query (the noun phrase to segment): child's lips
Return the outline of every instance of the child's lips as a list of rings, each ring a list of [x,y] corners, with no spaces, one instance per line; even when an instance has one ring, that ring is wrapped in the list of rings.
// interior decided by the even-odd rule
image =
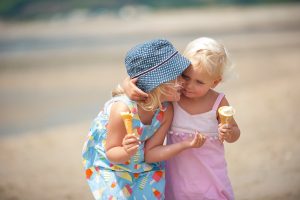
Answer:
[[[187,90],[183,90],[183,93],[187,94],[191,94],[192,92]]]

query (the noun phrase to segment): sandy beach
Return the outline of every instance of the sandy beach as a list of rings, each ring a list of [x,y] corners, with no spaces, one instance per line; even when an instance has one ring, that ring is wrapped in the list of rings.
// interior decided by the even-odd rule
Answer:
[[[110,91],[126,76],[123,64],[124,55],[128,49],[139,42],[152,38],[163,37],[168,38],[181,52],[189,41],[202,36],[208,36],[223,42],[230,52],[234,65],[234,75],[216,89],[225,93],[230,103],[237,111],[236,118],[241,130],[241,137],[237,143],[225,144],[229,173],[237,200],[300,200],[300,146],[297,141],[300,137],[300,129],[297,105],[300,100],[300,4],[270,6],[234,7],[195,9],[137,12],[126,17],[109,14],[97,16],[76,15],[63,19],[53,19],[45,21],[21,22],[0,22],[0,192],[0,200],[50,200],[54,199],[69,200],[93,200],[86,181],[81,161],[81,150],[89,129],[90,123],[110,96]]]

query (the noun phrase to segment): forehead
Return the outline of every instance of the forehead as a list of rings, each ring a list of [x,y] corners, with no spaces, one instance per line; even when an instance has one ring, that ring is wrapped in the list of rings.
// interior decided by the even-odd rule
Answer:
[[[209,75],[209,73],[204,69],[199,67],[195,67],[191,65],[191,66],[186,69],[183,73],[183,74],[188,76],[193,79],[204,80],[208,80],[212,79],[211,75]]]
[[[191,65],[184,71],[184,74],[199,75],[208,75],[207,71],[204,69],[199,67],[195,67]]]

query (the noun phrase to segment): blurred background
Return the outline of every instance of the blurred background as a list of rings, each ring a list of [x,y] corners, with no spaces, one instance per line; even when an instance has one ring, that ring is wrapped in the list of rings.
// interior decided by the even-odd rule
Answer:
[[[182,52],[187,44],[194,39],[205,36],[221,41],[227,48],[234,64],[233,75],[216,89],[225,93],[227,98],[237,111],[236,119],[241,129],[241,139],[233,144],[225,144],[229,173],[237,200],[242,199],[268,200],[279,199],[300,199],[300,146],[298,142],[300,131],[297,105],[300,99],[299,87],[300,83],[300,1],[266,0],[192,0],[180,1],[162,0],[158,1],[136,0],[87,1],[71,0],[66,1],[48,0],[0,0],[0,200],[67,199],[93,199],[87,185],[81,161],[81,150],[89,129],[90,123],[110,96],[110,91],[125,78],[124,56],[129,49],[138,43],[155,38],[167,38]]]

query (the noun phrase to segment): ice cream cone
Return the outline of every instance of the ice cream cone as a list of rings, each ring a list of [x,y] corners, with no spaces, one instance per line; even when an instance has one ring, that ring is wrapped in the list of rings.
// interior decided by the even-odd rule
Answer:
[[[223,124],[228,124],[232,123],[233,117],[233,116],[235,113],[235,111],[233,107],[229,106],[223,106],[218,109],[219,117],[222,125]]]
[[[124,122],[125,127],[127,132],[127,134],[133,134],[132,122],[133,114],[128,112],[122,112],[120,113],[122,118]]]

